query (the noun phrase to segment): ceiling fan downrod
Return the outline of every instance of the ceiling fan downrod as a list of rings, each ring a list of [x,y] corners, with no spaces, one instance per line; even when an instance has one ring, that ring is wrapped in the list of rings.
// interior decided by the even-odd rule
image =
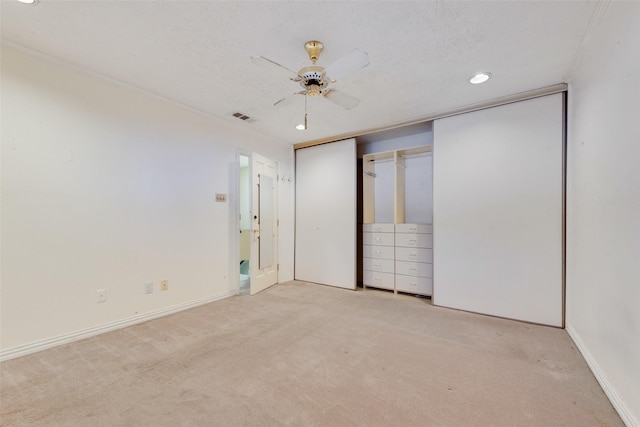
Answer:
[[[324,47],[322,43],[319,41],[312,40],[314,41],[309,41],[305,43],[305,48],[308,53],[309,57],[313,64],[317,64],[316,63]]]

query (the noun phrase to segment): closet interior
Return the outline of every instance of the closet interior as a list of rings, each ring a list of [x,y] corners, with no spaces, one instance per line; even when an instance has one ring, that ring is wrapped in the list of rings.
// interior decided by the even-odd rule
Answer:
[[[425,296],[431,296],[433,292],[433,248],[432,139],[431,122],[358,138],[359,156],[359,209],[358,280],[363,289],[374,288]]]

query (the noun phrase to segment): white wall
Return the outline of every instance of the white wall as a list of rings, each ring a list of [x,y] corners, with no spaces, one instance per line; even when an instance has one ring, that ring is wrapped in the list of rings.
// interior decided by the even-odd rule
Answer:
[[[278,161],[281,174],[293,175],[293,149],[231,123],[196,113],[165,100],[3,45],[2,50],[2,104],[1,319],[0,356],[6,358],[172,310],[234,294],[238,286],[236,231],[237,150],[254,151]],[[279,183],[280,232],[280,282],[293,279],[293,182]],[[108,302],[96,303],[96,289],[107,289]],[[152,280],[156,286],[153,295],[144,295],[142,285]],[[229,193],[228,203],[215,203],[215,193]],[[159,280],[169,280],[169,291],[159,292]]]
[[[628,425],[640,425],[640,128],[638,122],[640,115],[640,2],[613,2],[570,82],[569,99],[567,253],[567,328],[614,404]]]

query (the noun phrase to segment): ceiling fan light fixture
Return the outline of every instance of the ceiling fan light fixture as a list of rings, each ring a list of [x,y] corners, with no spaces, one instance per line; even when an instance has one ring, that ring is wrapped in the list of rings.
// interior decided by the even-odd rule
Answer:
[[[296,124],[296,129],[299,130],[306,130],[306,128],[304,124],[298,124],[297,126]]]
[[[307,95],[312,96],[316,96],[320,95],[321,91],[321,89],[319,85],[313,84],[308,84],[310,85],[306,86],[307,91]]]
[[[475,75],[468,80],[472,84],[479,84],[483,83],[487,81],[491,78],[491,73],[486,72],[482,72]]]
[[[337,105],[349,110],[356,107],[361,101],[330,86],[337,80],[356,70],[367,66],[369,62],[367,53],[356,49],[343,56],[326,68],[315,64],[318,59],[324,47],[322,43],[316,40],[306,42],[305,48],[313,65],[304,67],[296,72],[269,59],[261,56],[251,57],[251,62],[257,65],[284,73],[291,81],[299,84],[303,90],[294,93],[274,103],[274,106],[282,107],[289,104],[289,100],[299,95],[305,96],[305,116],[306,114],[306,98],[309,96],[325,98]],[[305,125],[296,127],[301,130],[308,129],[305,119]]]

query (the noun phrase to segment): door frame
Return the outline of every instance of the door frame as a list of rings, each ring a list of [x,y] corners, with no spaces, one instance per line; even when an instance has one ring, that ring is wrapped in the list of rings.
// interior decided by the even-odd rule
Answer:
[[[235,295],[240,295],[240,273],[239,269],[240,257],[239,253],[240,245],[240,156],[248,157],[249,161],[249,185],[251,212],[253,216],[253,207],[252,205],[254,188],[253,167],[254,154],[257,154],[265,158],[274,162],[278,167],[278,162],[258,153],[242,149],[236,149],[235,160],[233,170],[233,181],[235,197],[233,199],[234,205],[232,209],[233,218],[234,236],[231,240],[230,245],[232,254],[230,258],[233,264],[232,273],[229,275],[234,282],[231,288],[235,290]],[[276,188],[276,195],[274,201],[276,214],[276,221],[278,221],[279,213],[278,201],[279,171],[276,171],[276,175],[274,178],[274,184]],[[254,253],[253,246],[251,244],[250,257],[250,266],[257,262],[257,254]],[[275,239],[278,243],[280,235],[278,225],[275,228]],[[279,245],[277,245],[275,255],[276,263],[279,263]]]

